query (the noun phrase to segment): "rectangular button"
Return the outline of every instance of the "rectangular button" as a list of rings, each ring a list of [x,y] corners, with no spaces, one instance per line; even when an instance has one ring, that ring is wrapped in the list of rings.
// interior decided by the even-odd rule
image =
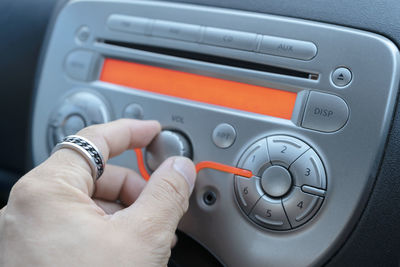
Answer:
[[[302,123],[302,127],[319,131],[326,132],[333,132],[338,130],[343,127],[346,123],[349,117],[349,108],[344,100],[338,96],[314,91],[311,91],[306,106]]]
[[[203,43],[213,45],[243,50],[251,51],[255,50],[256,46],[256,40],[257,34],[245,32],[228,30],[224,29],[215,28],[207,27],[205,31],[203,39]]]
[[[90,51],[81,50],[77,50],[68,54],[65,61],[65,69],[70,78],[71,78],[82,81],[88,81],[92,67],[94,59],[95,59],[94,53]]]
[[[173,22],[168,21],[156,20],[153,26],[152,33],[153,36],[163,37],[171,39],[193,42],[197,42],[200,38],[200,31],[201,27],[198,25],[189,24]]]
[[[298,59],[303,60],[309,60],[316,56],[317,51],[317,47],[313,43],[309,42],[277,37],[267,36],[263,36],[260,46],[259,52],[262,53],[272,55],[285,57]]]
[[[110,29],[118,31],[134,33],[143,34],[149,34],[150,30],[150,24],[151,20],[149,19],[144,18],[127,16],[121,15],[112,15],[108,18],[107,25]]]

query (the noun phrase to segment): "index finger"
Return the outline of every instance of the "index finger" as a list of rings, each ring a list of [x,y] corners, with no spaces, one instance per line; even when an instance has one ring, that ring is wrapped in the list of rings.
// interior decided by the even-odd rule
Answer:
[[[108,159],[120,154],[129,149],[140,148],[148,145],[153,138],[160,132],[161,128],[160,124],[156,121],[144,121],[128,119],[121,119],[105,124],[95,125],[85,128],[76,134],[86,138],[96,145],[104,157],[105,163]]]
[[[160,124],[155,121],[143,121],[127,119],[122,119],[108,123],[89,126],[76,134],[87,139],[95,145],[103,156],[105,162],[110,158],[120,154],[129,149],[144,147],[160,132],[161,128]],[[81,190],[90,196],[93,192],[93,180],[90,166],[81,154],[71,149],[60,149],[33,172],[36,173],[42,171],[44,173],[39,175],[41,180],[48,179],[55,181],[59,180]]]

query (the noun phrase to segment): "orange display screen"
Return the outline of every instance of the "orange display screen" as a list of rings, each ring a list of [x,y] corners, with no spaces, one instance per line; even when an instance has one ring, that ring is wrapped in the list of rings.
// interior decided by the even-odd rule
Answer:
[[[139,90],[205,103],[211,104],[254,113],[287,119],[291,118],[295,103],[297,94],[290,92],[259,86],[216,78],[158,67],[106,58],[100,76],[101,81],[124,86]]]

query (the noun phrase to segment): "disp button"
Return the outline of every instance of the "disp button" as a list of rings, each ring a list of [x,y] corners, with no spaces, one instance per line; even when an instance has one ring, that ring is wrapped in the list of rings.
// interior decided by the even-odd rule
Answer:
[[[344,126],[348,119],[349,115],[349,109],[345,101],[339,97],[334,95],[317,92],[311,92],[309,96],[302,123],[302,127],[324,132],[333,132],[338,130]]]

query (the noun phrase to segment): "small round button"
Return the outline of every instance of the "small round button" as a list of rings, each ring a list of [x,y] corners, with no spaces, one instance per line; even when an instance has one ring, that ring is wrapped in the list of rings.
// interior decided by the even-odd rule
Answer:
[[[212,134],[212,139],[215,145],[220,148],[227,148],[233,145],[234,142],[236,138],[236,132],[234,128],[234,127],[229,124],[225,123],[224,123],[217,125]]]
[[[76,34],[76,39],[80,42],[85,42],[89,39],[90,35],[90,30],[87,26],[83,26],[79,28]]]
[[[150,170],[154,171],[163,161],[172,156],[182,156],[190,158],[192,157],[192,149],[191,145],[185,136],[177,132],[168,130],[164,130],[157,136],[153,140],[146,149],[145,158],[147,165]]]
[[[335,69],[331,77],[332,81],[335,85],[339,87],[343,87],[349,84],[352,79],[352,75],[351,71],[347,68],[343,67],[338,67],[340,68]]]
[[[86,124],[82,116],[78,115],[72,115],[66,119],[64,124],[63,127],[63,131],[65,136],[71,135],[76,133],[80,130],[84,128],[86,125]]]
[[[130,104],[124,108],[123,116],[124,118],[139,119],[139,120],[143,119],[143,109],[140,105],[136,104]]]
[[[274,165],[266,169],[262,175],[261,184],[263,189],[269,196],[274,197],[280,197],[284,195],[288,192],[290,188],[292,183],[292,179],[290,173],[286,168],[279,166]]]

